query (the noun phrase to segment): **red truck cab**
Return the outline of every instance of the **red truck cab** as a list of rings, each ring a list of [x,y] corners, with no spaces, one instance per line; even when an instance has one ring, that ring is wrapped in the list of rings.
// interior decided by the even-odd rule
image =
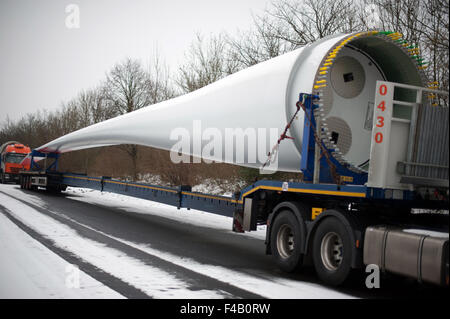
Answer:
[[[22,160],[32,151],[29,147],[19,143],[11,143],[9,144],[5,143],[2,147],[0,158],[0,179],[1,183],[12,182],[19,183],[19,172],[22,170],[30,170],[29,164],[25,166],[21,164]]]

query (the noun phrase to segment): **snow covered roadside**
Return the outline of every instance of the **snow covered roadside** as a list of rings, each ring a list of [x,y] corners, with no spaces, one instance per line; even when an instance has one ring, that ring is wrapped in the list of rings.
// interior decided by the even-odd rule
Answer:
[[[83,237],[67,226],[51,218],[46,216],[26,205],[10,197],[0,193],[0,203],[4,207],[15,217],[25,224],[44,236],[52,240],[56,246],[70,252],[93,265],[139,289],[151,297],[156,298],[223,298],[229,295],[224,292],[205,290],[193,290],[189,289],[189,285],[165,271],[158,268],[147,265],[139,260],[128,256],[120,251],[107,247],[102,244]],[[5,269],[6,276],[11,269]],[[32,262],[28,264],[32,267],[35,263]],[[37,270],[38,274],[42,270]],[[25,285],[24,289],[28,289]]]
[[[83,272],[74,268],[64,260],[28,235],[6,217],[0,213],[0,299],[13,299],[66,298],[74,299],[79,298],[124,298],[120,294],[112,290]]]

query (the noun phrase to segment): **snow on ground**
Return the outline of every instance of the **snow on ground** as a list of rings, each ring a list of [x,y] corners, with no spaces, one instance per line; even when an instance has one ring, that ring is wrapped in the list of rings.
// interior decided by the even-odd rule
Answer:
[[[178,256],[170,253],[154,249],[149,245],[138,244],[112,236],[99,231],[104,235],[140,250],[150,255],[156,256],[166,261],[182,266],[187,269],[207,276],[234,286],[260,295],[267,298],[276,299],[316,299],[331,298],[336,299],[353,298],[352,296],[337,292],[317,284],[300,282],[295,280],[289,280],[273,276],[268,277],[263,274],[258,274],[255,270],[255,276],[250,274],[236,271],[220,266],[204,264],[198,262],[192,259]]]
[[[199,184],[192,186],[192,191],[197,192],[202,192],[215,195],[232,196],[232,191],[239,189],[241,189],[246,186],[246,182],[242,180],[231,178],[233,179],[220,179],[206,178],[202,180],[201,184]],[[149,174],[139,174],[137,182],[145,183],[169,187],[172,186],[168,183],[163,181],[159,175]]]
[[[255,269],[255,275],[232,270],[219,266],[200,263],[196,261],[152,248],[151,245],[138,244],[112,236],[94,229],[90,226],[81,224],[86,227],[144,252],[193,271],[257,294],[269,298],[351,298],[351,296],[333,290],[314,283],[307,283],[296,280],[283,279],[276,276],[268,276],[264,274],[259,274]],[[68,188],[68,194],[78,195],[70,198],[94,204],[115,207],[128,211],[170,218],[179,222],[185,222],[221,230],[231,231],[231,218],[211,214],[194,210],[178,210],[174,207],[145,200],[138,199],[127,196],[78,188]],[[106,271],[116,276],[117,269],[109,269],[98,261],[92,259],[90,252],[86,253],[75,247],[82,246],[77,241],[82,240],[68,228],[63,247],[80,254],[83,259],[89,257],[88,261],[93,263],[101,268],[106,267]],[[44,222],[35,215],[31,221],[28,213],[18,214],[21,220],[44,234],[50,233],[55,226],[49,227],[40,224]],[[42,206],[42,201],[37,195],[25,194],[16,188],[9,191],[14,196],[22,195],[20,198]],[[254,236],[262,240],[265,235],[265,226],[255,232],[235,235],[239,236]],[[73,222],[79,223],[65,216],[59,212],[53,212]],[[51,236],[54,241],[61,244],[57,236]],[[189,298],[189,295],[179,295],[180,298]],[[127,281],[133,284],[133,280]],[[160,286],[168,284],[164,282]],[[211,297],[205,295],[205,299]],[[212,292],[204,292],[207,294]]]
[[[201,192],[215,195],[219,195],[231,197],[232,195],[232,191],[236,191],[236,190],[244,188],[247,184],[243,181],[231,180],[222,180],[208,179],[204,179],[201,184],[196,185],[192,187],[192,191],[197,192]]]
[[[107,247],[102,244],[83,237],[67,226],[53,219],[42,214],[28,206],[10,197],[0,193],[0,203],[4,207],[16,218],[39,233],[52,240],[56,246],[70,252],[93,265],[141,290],[150,296],[156,298],[223,298],[229,296],[226,292],[203,290],[198,290],[194,291],[190,289],[188,284],[175,277],[175,276],[161,269],[147,265],[139,260],[132,258],[117,250]]]
[[[0,212],[0,299],[18,298],[22,299],[55,298],[124,298],[122,296],[91,277],[82,271],[78,271],[60,257],[32,238],[18,227]]]

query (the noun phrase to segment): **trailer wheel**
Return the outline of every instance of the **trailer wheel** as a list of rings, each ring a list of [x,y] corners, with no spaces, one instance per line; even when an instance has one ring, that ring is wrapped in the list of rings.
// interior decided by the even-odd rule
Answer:
[[[316,272],[319,278],[327,284],[335,286],[342,284],[347,278],[350,272],[351,268],[352,249],[351,248],[351,240],[347,230],[340,220],[334,217],[329,217],[322,221],[315,232],[313,244],[313,260]]]
[[[289,272],[293,272],[302,266],[303,256],[301,253],[301,230],[299,225],[297,219],[291,211],[286,210],[279,213],[280,214],[276,217],[272,227],[270,240],[271,250],[278,266],[284,271]]]
[[[5,184],[5,179],[3,171],[1,173],[1,177],[0,182],[1,184]]]

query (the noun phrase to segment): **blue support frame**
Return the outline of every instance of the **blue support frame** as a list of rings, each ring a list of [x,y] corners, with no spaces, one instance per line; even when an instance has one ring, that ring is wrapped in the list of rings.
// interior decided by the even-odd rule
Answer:
[[[46,172],[54,171],[57,171],[58,167],[58,162],[60,154],[56,153],[42,153],[36,150],[34,150],[30,153],[31,155],[31,160],[30,169],[31,171],[35,170],[40,172],[43,168],[37,164],[34,160],[35,157],[41,157],[52,158],[56,160],[46,169],[45,168]]]
[[[319,105],[314,104],[314,100],[319,100],[318,96],[309,94],[301,93],[299,97],[299,101],[303,101],[306,111],[304,122],[302,153],[300,168],[304,176],[304,181],[309,182],[313,181],[314,170],[315,146],[316,148],[315,133],[313,127],[316,127],[316,121],[314,115],[314,111]],[[366,173],[357,173],[352,171],[347,167],[338,162],[332,155],[333,149],[329,149],[321,142],[324,148],[330,155],[330,160],[335,167],[337,175],[347,177],[346,180],[341,180],[341,184],[363,185],[367,182],[368,174]],[[319,183],[335,183],[328,163],[325,157],[321,155],[320,162],[320,170]],[[309,119],[311,119],[312,125],[311,124]]]
[[[314,172],[314,161],[315,145],[313,125],[315,126],[316,122],[314,116],[314,111],[318,106],[313,103],[313,99],[318,99],[318,96],[314,96],[307,94],[301,93],[299,97],[300,102],[302,100],[306,110],[304,120],[303,138],[302,145],[302,156],[300,166],[300,168],[303,173],[305,181],[312,181]],[[312,124],[308,119],[309,117],[312,121]]]

